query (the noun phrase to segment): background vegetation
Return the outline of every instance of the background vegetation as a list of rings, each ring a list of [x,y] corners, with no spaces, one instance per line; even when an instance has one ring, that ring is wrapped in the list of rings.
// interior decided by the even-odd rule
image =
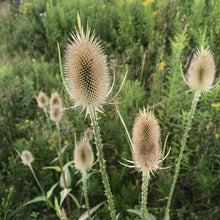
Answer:
[[[186,117],[191,105],[193,94],[181,77],[180,64],[186,73],[196,48],[209,45],[214,55],[216,66],[216,84],[211,93],[204,94],[199,101],[188,140],[187,146],[172,204],[171,219],[193,219],[216,220],[220,218],[220,171],[219,167],[220,163],[220,87],[218,83],[220,60],[220,1],[190,0],[119,0],[24,0],[23,5],[19,7],[13,2],[4,1],[0,6],[0,197],[0,219],[56,219],[56,215],[43,203],[37,203],[26,206],[22,205],[41,194],[28,168],[23,165],[14,149],[31,151],[35,158],[33,165],[39,179],[46,191],[55,183],[59,181],[59,175],[56,171],[42,169],[46,166],[51,166],[51,162],[56,156],[53,145],[56,139],[55,127],[50,131],[43,111],[37,107],[36,97],[41,90],[50,96],[54,91],[61,93],[65,107],[70,107],[72,104],[64,88],[60,75],[57,48],[57,41],[61,45],[62,58],[71,32],[75,32],[77,11],[83,24],[88,24],[102,42],[103,47],[108,57],[111,78],[116,72],[116,81],[112,96],[119,90],[127,65],[129,70],[127,80],[117,100],[119,109],[131,133],[134,120],[140,108],[151,106],[158,118],[162,133],[162,142],[169,135],[166,147],[166,153],[171,146],[171,151],[168,157],[163,163],[164,167],[173,166],[167,170],[160,170],[151,178],[148,199],[149,212],[162,220],[174,169],[174,165],[178,155]],[[123,129],[113,104],[103,106],[105,112],[99,115],[105,156],[112,189],[116,204],[116,208],[121,214],[119,219],[136,219],[135,215],[128,213],[127,209],[139,208],[141,185],[141,174],[119,164],[122,158],[131,159],[131,152]],[[72,160],[75,143],[90,123],[79,109],[65,111],[61,126],[62,142],[69,147],[64,156],[66,160]],[[100,174],[94,171],[88,180],[88,193],[92,207],[105,200]],[[78,182],[81,177],[72,166],[72,192],[79,202],[79,207],[72,203],[75,217],[80,216],[85,210],[82,194],[82,186]],[[96,213],[96,219],[107,219],[108,213],[107,206],[103,205]],[[59,196],[59,187],[53,192]],[[99,169],[96,163],[93,171]],[[77,139],[73,138],[75,132]]]

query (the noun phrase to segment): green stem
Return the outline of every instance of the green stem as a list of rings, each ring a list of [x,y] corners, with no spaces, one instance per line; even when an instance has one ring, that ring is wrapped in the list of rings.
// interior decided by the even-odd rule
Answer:
[[[88,214],[88,216],[89,220],[91,220],[90,208],[89,203],[88,195],[87,190],[87,181],[86,177],[87,179],[86,175],[86,172],[83,172],[82,174],[83,188],[83,192],[85,200],[87,210]]]
[[[66,182],[65,173],[63,169],[64,166],[62,152],[62,146],[61,139],[60,130],[59,121],[58,123],[57,121],[56,126],[58,133],[58,140],[59,144],[58,142],[59,147],[58,156],[60,164],[61,170],[61,174],[63,179],[64,187],[67,189],[68,188]],[[69,214],[70,220],[71,218],[71,209],[69,197],[67,194],[66,200]]]
[[[149,173],[148,171],[143,171],[142,174],[142,196],[141,211],[141,220],[146,220],[147,212],[148,212],[147,209],[147,199],[148,187],[148,183],[149,177],[148,179]]]
[[[165,220],[169,219],[169,211],[172,198],[175,187],[176,182],[179,174],[181,162],[186,145],[186,143],[188,136],[189,131],[191,128],[192,121],[193,117],[196,107],[198,101],[201,94],[201,92],[197,91],[196,92],[194,96],[194,100],[193,98],[191,109],[188,116],[188,120],[186,125],[181,143],[181,147],[177,163],[175,168],[175,172],[172,184],[170,189],[169,198],[168,200],[166,209],[164,219]]]
[[[43,196],[49,204],[51,208],[53,208],[56,212],[56,209],[51,202],[47,197],[45,192],[42,187],[39,181],[38,180],[38,179],[30,163],[29,165],[28,165],[33,175],[35,180],[43,195]]]
[[[107,176],[106,168],[103,151],[103,146],[101,138],[100,129],[98,123],[98,122],[94,108],[91,108],[90,111],[89,111],[94,134],[96,147],[97,151],[97,155],[100,167],[100,170],[103,182],[108,203],[109,207],[110,213],[112,220],[116,220],[116,214],[113,197],[108,179],[108,174]]]

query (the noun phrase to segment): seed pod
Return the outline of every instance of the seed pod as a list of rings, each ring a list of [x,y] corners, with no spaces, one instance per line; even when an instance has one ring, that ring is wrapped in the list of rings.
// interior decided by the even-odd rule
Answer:
[[[50,100],[50,108],[51,108],[56,105],[60,106],[62,109],[62,101],[58,93],[53,93]]]
[[[132,136],[133,144],[133,151],[135,160],[138,168],[139,168],[143,171],[151,171],[157,169],[158,167],[159,160],[161,156],[160,129],[157,120],[153,114],[154,113],[144,111],[139,113],[134,124],[133,131],[133,138]]]
[[[87,128],[84,132],[84,138],[87,142],[88,141],[92,140],[92,135],[93,137],[92,130],[89,128]]]
[[[40,92],[37,98],[37,102],[39,107],[41,108],[45,108],[48,104],[48,99],[45,93],[41,92]]]
[[[25,165],[30,165],[31,164],[33,160],[33,156],[32,155],[29,151],[26,150],[22,152],[22,157],[21,155],[22,161]]]
[[[75,165],[78,170],[83,173],[84,172],[88,171],[92,166],[93,162],[93,154],[91,146],[87,143],[83,142],[80,142],[76,147],[74,151],[74,157]]]
[[[196,54],[194,56],[191,62],[188,72],[188,80],[190,85],[193,90],[203,92],[208,91],[211,87],[213,83],[216,69],[215,68],[215,64],[213,56],[210,50],[208,49],[201,48],[201,50],[198,50]]]
[[[82,106],[83,108],[87,107],[93,107],[97,109],[104,101],[107,95],[108,87],[108,74],[107,61],[99,42],[95,38],[94,34],[90,36],[90,32],[88,29],[86,34],[82,32],[81,36],[78,32],[76,35],[72,35],[72,40],[67,46],[65,58],[65,78],[66,84],[70,97],[75,100],[76,104]]]
[[[62,110],[60,106],[59,105],[55,105],[51,107],[50,114],[50,119],[55,122],[59,122],[62,116]]]

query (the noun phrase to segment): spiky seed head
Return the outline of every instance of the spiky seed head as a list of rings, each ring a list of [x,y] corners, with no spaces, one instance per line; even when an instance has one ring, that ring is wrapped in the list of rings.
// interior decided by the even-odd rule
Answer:
[[[51,107],[50,112],[50,119],[55,122],[59,122],[62,116],[62,110],[61,106],[57,105],[55,105]]]
[[[201,48],[201,50],[198,50],[196,54],[194,56],[191,62],[188,72],[188,80],[190,85],[193,90],[203,92],[208,91],[211,87],[213,83],[215,74],[215,64],[213,56],[210,50],[208,49]]]
[[[40,92],[37,98],[37,102],[39,107],[41,108],[45,108],[48,104],[48,99],[45,93],[41,92]]]
[[[83,173],[87,171],[92,167],[93,161],[93,152],[91,147],[88,143],[84,142],[79,142],[74,151],[74,157],[75,165],[78,170]]]
[[[58,93],[53,93],[50,100],[50,108],[51,108],[56,105],[60,106],[62,109],[62,101]]]
[[[81,34],[71,35],[72,39],[67,46],[65,57],[65,80],[67,89],[70,96],[76,103],[84,108],[94,107],[96,109],[104,102],[107,95],[108,89],[108,74],[107,60],[99,41],[95,38],[94,34],[90,36],[90,32],[87,28],[86,34],[84,34],[82,29]]]
[[[89,128],[87,128],[84,132],[84,138],[87,142],[88,141],[92,140],[93,134],[92,135],[92,130]]]
[[[161,156],[161,146],[160,130],[159,125],[156,118],[152,112],[147,111],[143,110],[138,115],[134,124],[133,131],[133,135],[132,139],[133,143],[133,151],[135,160],[138,168],[139,168],[143,171],[150,171],[154,170],[158,168],[158,164]]]
[[[33,156],[32,156],[31,152],[30,152],[26,150],[24,152],[23,150],[21,157],[22,161],[24,164],[25,165],[30,165],[31,164],[33,160]]]

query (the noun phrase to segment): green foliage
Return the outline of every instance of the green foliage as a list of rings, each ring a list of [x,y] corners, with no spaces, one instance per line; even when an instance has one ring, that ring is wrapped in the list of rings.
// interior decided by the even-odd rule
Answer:
[[[140,209],[141,177],[138,173],[121,165],[118,161],[124,162],[123,158],[132,160],[129,144],[114,105],[116,103],[131,135],[137,112],[148,105],[152,108],[159,121],[162,134],[162,143],[169,134],[165,153],[171,146],[171,152],[163,163],[164,167],[171,166],[171,168],[160,171],[149,180],[148,212],[162,220],[174,170],[174,166],[178,155],[183,132],[193,96],[181,75],[181,68],[185,77],[195,49],[204,46],[209,46],[213,53],[216,65],[216,87],[201,96],[194,117],[182,163],[181,169],[172,204],[171,219],[192,219],[217,220],[220,214],[219,203],[219,156],[220,124],[219,113],[220,87],[218,83],[220,59],[220,1],[191,0],[187,1],[175,0],[164,1],[124,0],[117,1],[107,0],[62,0],[26,0],[21,8],[17,8],[6,1],[0,7],[0,117],[0,218],[5,219],[45,219],[57,219],[55,212],[42,202],[22,206],[27,202],[42,195],[28,167],[23,165],[14,148],[21,152],[25,149],[31,151],[34,157],[33,168],[46,193],[60,180],[60,172],[42,167],[60,166],[58,161],[51,163],[57,156],[55,149],[57,143],[56,128],[47,119],[42,109],[38,108],[36,98],[41,90],[50,97],[53,92],[60,92],[65,109],[74,105],[67,95],[60,76],[58,63],[57,42],[60,44],[62,57],[71,32],[75,33],[77,22],[76,14],[79,12],[84,29],[87,23],[99,38],[109,58],[110,74],[117,73],[112,97],[116,94],[124,77],[123,73],[127,63],[129,71],[127,79],[119,95],[107,105],[103,105],[104,112],[98,113],[108,174],[115,201],[117,211],[120,215],[119,219],[140,219],[137,215],[126,211]],[[67,148],[63,154],[65,163],[72,161],[74,146],[90,123],[80,109],[66,109],[60,124],[62,145]],[[71,164],[69,168],[71,175],[71,192],[73,196],[70,198],[73,215],[79,217],[84,213],[85,209],[82,193],[81,176]],[[99,166],[95,164],[88,180],[88,194],[91,208],[105,200],[101,177],[97,170]],[[108,214],[108,208],[106,202],[95,213],[95,219],[105,219]],[[61,187],[57,184],[50,196],[52,202],[56,196],[59,207]],[[64,200],[63,205],[66,211],[68,206]],[[95,145],[91,143],[94,150]]]

